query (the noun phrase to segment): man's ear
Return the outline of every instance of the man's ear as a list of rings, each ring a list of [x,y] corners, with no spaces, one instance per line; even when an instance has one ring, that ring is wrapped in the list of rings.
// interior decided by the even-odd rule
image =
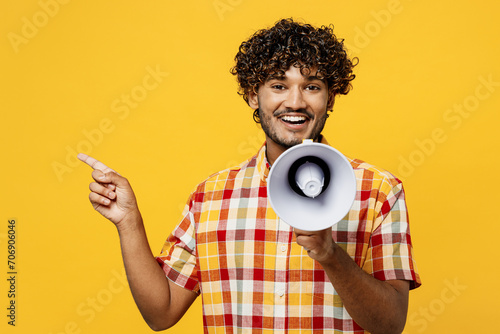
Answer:
[[[253,90],[252,90],[248,92],[248,105],[254,110],[259,108],[258,97],[257,93]]]
[[[329,94],[327,106],[327,110],[332,110],[333,108],[333,107],[335,100],[335,94],[332,92],[329,93]]]

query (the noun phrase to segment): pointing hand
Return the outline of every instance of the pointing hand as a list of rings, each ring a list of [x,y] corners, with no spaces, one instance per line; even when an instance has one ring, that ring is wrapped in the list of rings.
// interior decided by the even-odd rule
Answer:
[[[115,171],[99,161],[85,154],[79,153],[77,158],[93,168],[92,176],[95,182],[90,183],[89,187],[91,191],[89,198],[95,210],[114,223],[120,229],[128,217],[140,214],[137,205],[136,199],[133,191],[127,179],[123,177]]]

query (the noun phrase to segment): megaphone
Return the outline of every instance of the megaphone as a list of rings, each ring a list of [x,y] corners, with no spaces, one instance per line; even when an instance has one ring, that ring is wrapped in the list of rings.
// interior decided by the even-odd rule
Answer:
[[[342,219],[349,211],[354,201],[356,193],[356,178],[351,165],[345,156],[331,146],[314,142],[310,140],[304,140],[302,144],[291,147],[279,156],[272,166],[267,179],[267,188],[270,204],[278,216],[288,224],[295,228],[308,231],[316,231],[325,229],[334,225]]]

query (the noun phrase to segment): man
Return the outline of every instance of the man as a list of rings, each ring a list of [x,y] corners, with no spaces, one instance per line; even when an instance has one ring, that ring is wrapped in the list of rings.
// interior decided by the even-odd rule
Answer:
[[[347,94],[354,76],[351,71],[354,65],[330,27],[317,28],[288,19],[279,21],[272,28],[259,31],[240,46],[232,73],[238,77],[241,95],[254,111],[254,119],[261,123],[267,141],[256,155],[240,165],[214,174],[198,185],[189,198],[180,223],[167,240],[161,254],[156,259],[151,253],[133,191],[126,179],[95,159],[82,154],[78,157],[93,168],[90,200],[95,209],[115,224],[119,233],[125,267],[133,296],[146,322],[155,330],[169,328],[179,320],[198,295],[202,294],[205,332],[290,332],[299,333],[333,331],[350,332],[399,333],[403,330],[406,319],[409,289],[419,286],[420,280],[414,264],[403,189],[400,181],[390,174],[359,160],[350,160],[357,179],[357,193],[355,202],[348,215],[332,228],[316,232],[295,230],[279,218],[269,205],[266,189],[266,179],[271,165],[287,149],[308,139],[326,143],[321,133],[337,94]]]

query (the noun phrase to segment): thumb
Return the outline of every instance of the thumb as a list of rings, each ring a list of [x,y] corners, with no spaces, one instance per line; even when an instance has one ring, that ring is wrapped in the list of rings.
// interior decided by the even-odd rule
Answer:
[[[300,235],[301,236],[297,236],[296,241],[297,244],[302,247],[308,252],[315,248],[316,245],[310,236]]]
[[[310,238],[312,234],[312,232],[298,229],[296,228],[294,228],[294,232],[296,237],[296,243],[303,247],[308,247],[305,245],[310,245],[311,241]]]
[[[115,185],[118,188],[125,188],[130,187],[130,185],[127,179],[121,176],[115,172],[113,171],[106,172],[106,173],[100,170],[97,169],[92,172],[92,176],[95,181],[102,184],[107,184],[108,189],[109,188],[114,188]]]

